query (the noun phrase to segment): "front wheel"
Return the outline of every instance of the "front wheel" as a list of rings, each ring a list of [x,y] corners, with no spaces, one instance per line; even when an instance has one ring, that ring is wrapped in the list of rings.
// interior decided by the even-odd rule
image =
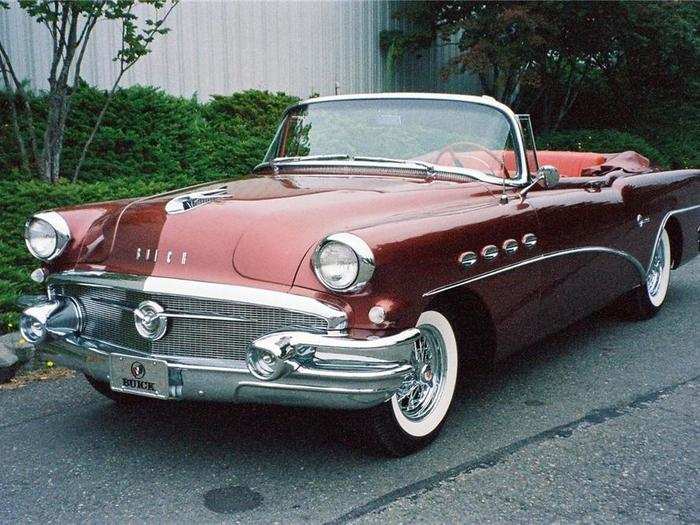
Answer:
[[[412,357],[413,371],[390,400],[361,414],[362,422],[359,429],[364,432],[366,443],[383,453],[395,456],[404,456],[417,451],[429,444],[439,433],[451,406],[454,395],[458,370],[458,354],[456,338],[451,322],[440,312],[431,310],[423,313],[416,324],[422,335],[416,344]]]

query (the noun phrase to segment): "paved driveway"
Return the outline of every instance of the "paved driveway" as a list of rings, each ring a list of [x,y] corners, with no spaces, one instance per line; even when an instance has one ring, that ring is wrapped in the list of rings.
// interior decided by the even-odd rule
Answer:
[[[610,318],[610,313],[597,314],[506,362],[498,371],[467,384],[440,438],[428,449],[404,459],[376,458],[345,445],[338,413],[269,407],[173,405],[120,409],[94,392],[81,377],[31,385],[22,389],[0,392],[0,522],[27,521],[289,522],[530,521],[700,521],[700,451],[698,397],[700,378],[700,260],[674,272],[665,310],[650,322],[632,323]]]

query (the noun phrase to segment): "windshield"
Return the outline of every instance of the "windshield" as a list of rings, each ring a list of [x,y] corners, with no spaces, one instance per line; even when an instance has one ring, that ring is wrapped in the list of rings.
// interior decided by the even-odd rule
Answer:
[[[429,99],[386,99],[341,100],[311,103],[293,108],[286,116],[265,158],[266,163],[278,158],[292,158],[303,161],[305,157],[314,157],[318,160],[359,160],[363,157],[425,162],[444,167],[473,169],[497,177],[517,178],[518,174],[518,156],[514,154],[514,137],[510,121],[502,111],[491,106],[468,101]]]

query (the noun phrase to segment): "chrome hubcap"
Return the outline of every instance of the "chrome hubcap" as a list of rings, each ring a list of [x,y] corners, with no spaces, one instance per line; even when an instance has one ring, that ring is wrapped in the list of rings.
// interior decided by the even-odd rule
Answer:
[[[665,254],[662,239],[660,239],[655,249],[653,257],[649,271],[647,275],[647,289],[650,296],[655,296],[659,291],[661,280],[663,270],[665,266]]]
[[[446,370],[446,354],[442,338],[437,330],[429,326],[420,326],[421,336],[415,345],[411,360],[413,371],[411,375],[405,379],[396,394],[399,407],[404,416],[413,421],[422,419],[431,412],[439,398],[443,389]]]

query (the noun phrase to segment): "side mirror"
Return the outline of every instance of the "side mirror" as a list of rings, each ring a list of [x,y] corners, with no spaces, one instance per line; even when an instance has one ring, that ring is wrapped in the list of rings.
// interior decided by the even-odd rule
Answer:
[[[539,168],[536,175],[536,180],[541,181],[543,184],[544,188],[548,189],[556,187],[558,185],[560,178],[559,170],[555,167],[550,165],[544,165]]]
[[[549,165],[544,165],[538,169],[536,175],[530,184],[522,189],[519,195],[522,203],[523,202],[527,193],[540,182],[545,189],[550,189],[556,187],[560,179],[560,175],[556,167]]]

